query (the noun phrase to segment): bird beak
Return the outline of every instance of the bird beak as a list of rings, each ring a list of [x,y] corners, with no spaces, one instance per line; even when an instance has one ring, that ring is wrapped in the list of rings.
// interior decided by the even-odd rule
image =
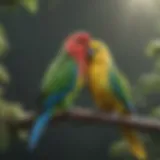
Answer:
[[[89,43],[88,50],[88,59],[92,59],[93,54],[92,43],[92,39]]]

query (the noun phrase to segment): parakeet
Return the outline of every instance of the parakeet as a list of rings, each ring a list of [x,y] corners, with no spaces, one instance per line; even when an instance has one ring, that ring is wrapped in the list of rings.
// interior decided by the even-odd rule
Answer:
[[[91,92],[97,106],[98,107],[105,112],[124,116],[128,116],[136,112],[132,99],[131,93],[131,89],[128,81],[121,71],[119,69],[116,64],[109,48],[103,41],[97,39],[93,39],[90,41],[88,55],[89,55],[88,60],[88,86]],[[127,141],[130,146],[130,150],[133,154],[134,156],[138,158],[138,160],[146,160],[147,156],[144,145],[137,132],[135,129],[128,128],[123,126],[119,126],[122,131],[124,135],[124,137]]]
[[[72,34],[67,37],[62,44],[62,46],[57,56],[52,62],[49,66],[42,80],[41,93],[38,99],[40,104],[43,106],[44,110],[42,114],[37,118],[33,127],[31,131],[31,134],[29,138],[29,150],[32,151],[37,145],[39,139],[43,132],[44,132],[49,121],[56,113],[60,111],[61,112],[66,111],[72,104],[83,86],[83,85],[85,81],[85,76],[87,67],[87,63],[86,59],[87,55],[87,51],[90,39],[90,34],[84,31],[80,31]]]

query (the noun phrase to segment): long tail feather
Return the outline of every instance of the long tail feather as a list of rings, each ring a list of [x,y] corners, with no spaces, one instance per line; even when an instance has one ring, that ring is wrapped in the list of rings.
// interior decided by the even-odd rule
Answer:
[[[44,132],[47,126],[48,121],[50,120],[51,114],[51,113],[47,111],[48,112],[46,112],[39,116],[35,123],[33,128],[31,132],[31,137],[30,135],[28,148],[31,152],[36,147],[39,140],[41,136]]]
[[[138,160],[147,160],[147,156],[144,145],[142,141],[135,130],[133,129],[128,128],[124,127],[122,127],[122,131],[124,135],[124,137],[127,141],[129,143],[130,149],[130,150],[135,157],[137,157]]]

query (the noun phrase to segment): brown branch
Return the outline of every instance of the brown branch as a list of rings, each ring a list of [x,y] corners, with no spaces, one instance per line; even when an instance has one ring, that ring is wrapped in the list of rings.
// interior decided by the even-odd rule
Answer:
[[[95,111],[90,109],[80,108],[75,108],[62,114],[60,114],[56,116],[52,119],[51,123],[57,123],[57,122],[66,120],[70,119],[88,122],[91,123],[104,123],[114,125],[124,125],[124,126],[136,128],[141,130],[145,130],[160,131],[160,121],[155,119],[151,119],[143,117],[136,116],[128,117],[116,117],[110,114],[110,115],[100,112]],[[28,111],[28,115],[23,119],[15,123],[8,121],[8,123],[14,127],[24,129],[30,128],[35,118],[35,114],[33,113],[29,113]]]

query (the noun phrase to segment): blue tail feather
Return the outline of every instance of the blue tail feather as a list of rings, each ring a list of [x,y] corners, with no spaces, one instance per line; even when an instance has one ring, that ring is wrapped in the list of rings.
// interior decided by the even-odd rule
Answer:
[[[36,121],[36,122],[31,132],[31,135],[29,141],[29,145],[28,147],[31,152],[37,145],[37,141],[38,142],[41,136],[45,130],[47,126],[48,121],[50,120],[51,114],[51,113],[47,111],[48,112],[46,112],[41,115],[40,116]]]

